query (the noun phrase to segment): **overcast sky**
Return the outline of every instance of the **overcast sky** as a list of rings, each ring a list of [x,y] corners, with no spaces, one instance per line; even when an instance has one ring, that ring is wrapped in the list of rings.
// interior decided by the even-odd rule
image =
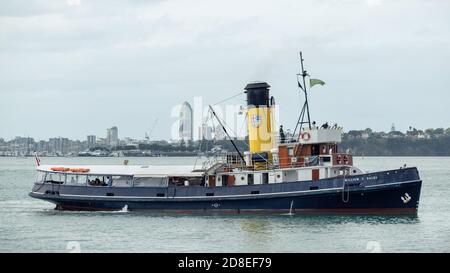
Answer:
[[[272,86],[271,91],[280,106],[280,119],[285,127],[294,127],[301,105],[295,77],[299,70],[298,51],[303,51],[307,69],[311,76],[325,81],[327,85],[314,87],[310,95],[312,120],[340,123],[345,130],[370,128],[388,131],[393,122],[400,131],[411,126],[424,129],[431,127],[450,127],[450,0],[282,0],[276,1],[254,0],[250,1],[174,0],[1,0],[0,5],[0,136],[9,139],[19,135],[45,139],[56,136],[83,139],[89,134],[105,137],[107,127],[118,126],[120,138],[127,136],[142,139],[158,117],[158,124],[151,138],[169,138],[172,125],[177,118],[171,117],[172,107],[185,101],[193,102],[195,97],[203,97],[205,104],[214,103],[240,92],[249,81],[266,81]],[[234,104],[245,103],[242,96],[229,102]]]

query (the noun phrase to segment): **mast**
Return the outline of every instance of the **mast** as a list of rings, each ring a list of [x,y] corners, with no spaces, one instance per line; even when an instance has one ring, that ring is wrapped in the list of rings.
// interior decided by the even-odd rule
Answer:
[[[308,100],[306,85],[306,81],[305,80],[307,76],[309,76],[304,68],[303,60],[304,62],[304,60],[302,56],[302,52],[300,50],[300,56],[302,75],[304,92],[305,96],[306,114],[307,112],[307,114],[309,129],[312,129],[311,126],[310,116]]]
[[[300,55],[301,73],[297,74],[297,78],[298,84],[300,89],[304,92],[305,100],[296,125],[294,131],[293,136],[296,132],[298,127],[300,126],[299,131],[301,131],[303,126],[303,124],[308,124],[309,129],[312,129],[310,115],[309,107],[307,90],[306,83],[306,77],[309,76],[304,68],[304,60],[302,56],[302,52],[300,50]],[[302,78],[303,88],[300,84],[299,80],[299,76],[303,77]]]
[[[230,140],[233,146],[237,152],[241,159],[244,164],[246,164],[245,158],[243,156],[237,147],[235,143],[231,137],[228,133],[225,127],[222,123],[221,121],[216,114],[211,105],[209,105],[209,107],[212,113],[217,120],[219,124],[222,128],[223,130]]]

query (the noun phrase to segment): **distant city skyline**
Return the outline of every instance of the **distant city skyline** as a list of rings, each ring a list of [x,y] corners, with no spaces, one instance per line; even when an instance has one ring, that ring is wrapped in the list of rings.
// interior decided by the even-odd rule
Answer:
[[[325,81],[326,85],[315,87],[310,93],[311,118],[319,124],[324,122],[337,123],[347,130],[369,127],[379,131],[388,131],[393,122],[401,132],[412,126],[418,128],[449,128],[450,72],[450,1],[397,0],[345,0],[282,0],[277,2],[262,0],[239,1],[235,0],[220,2],[201,0],[195,2],[174,0],[162,1],[76,1],[77,5],[64,1],[42,0],[19,0],[0,2],[0,136],[10,139],[16,136],[32,136],[38,140],[59,136],[84,140],[87,135],[103,136],[106,127],[115,125],[129,137],[141,140],[152,127],[155,119],[159,121],[150,139],[168,139],[172,137],[171,127],[178,118],[171,115],[172,109],[182,101],[194,103],[194,97],[203,97],[205,105],[214,104],[243,91],[246,84],[253,81],[266,81],[272,86],[271,92],[280,108],[280,120],[285,129],[294,127],[302,104],[296,80],[299,69],[298,52],[302,49],[307,72],[313,77]],[[245,105],[244,93],[228,103]]]
[[[55,136],[44,139],[40,139],[30,135],[22,136],[18,135],[11,138],[8,138],[0,135],[0,140],[7,141],[12,141],[17,138],[22,139],[32,139],[37,142],[44,141],[53,141],[56,139],[66,139],[72,141],[86,142],[89,148],[96,145],[105,146],[113,146],[128,145],[136,141],[144,143],[165,141],[171,143],[179,143],[182,139],[150,139],[146,137],[136,138],[124,135],[121,139],[117,134],[114,141],[108,141],[108,132],[110,132],[113,127],[118,132],[118,127],[114,126],[106,129],[106,135],[87,135],[81,139],[69,136]],[[386,134],[399,132],[403,134],[413,133],[418,134],[418,138],[426,138],[427,131],[442,131],[442,134],[450,135],[450,127],[424,128],[418,128],[410,126],[407,130],[400,130],[396,128],[395,124],[392,123],[389,130],[376,130],[370,127],[348,130],[343,130],[343,134],[352,134],[356,132],[363,132],[367,131]],[[203,128],[198,128],[199,130],[198,135],[202,135],[202,138],[192,140],[196,142],[204,140],[227,140],[228,138],[221,127],[219,126],[212,127],[203,125]],[[237,139],[245,139],[245,136],[241,136]]]
[[[234,148],[229,140],[221,138],[222,134],[213,134],[213,142],[195,141],[184,142],[180,141],[151,141],[147,139],[139,140],[126,137],[117,140],[118,145],[112,145],[113,141],[109,141],[105,138],[97,138],[89,134],[84,141],[61,137],[56,137],[45,140],[36,140],[31,137],[17,137],[11,140],[0,138],[0,156],[33,156],[37,154],[41,156],[191,156],[198,155],[199,151],[211,153],[223,152]],[[448,145],[450,138],[450,128],[438,128],[423,130],[411,127],[406,133],[397,131],[393,125],[390,132],[376,132],[369,128],[344,132],[342,136],[342,146],[349,148],[354,148],[362,155],[366,154],[379,155],[388,154],[394,142],[399,155],[449,155]],[[237,142],[239,149],[245,151],[248,147],[244,139],[240,138]],[[119,128],[110,127],[107,131],[111,139],[111,133]],[[211,128],[203,132],[213,133]],[[372,153],[368,147],[376,147]],[[289,133],[285,135],[290,139]]]

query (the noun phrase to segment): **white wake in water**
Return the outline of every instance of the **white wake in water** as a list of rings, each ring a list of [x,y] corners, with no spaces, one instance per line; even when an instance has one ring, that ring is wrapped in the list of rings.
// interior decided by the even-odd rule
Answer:
[[[121,210],[113,212],[116,213],[126,213],[130,212],[128,208],[128,205],[125,205]]]

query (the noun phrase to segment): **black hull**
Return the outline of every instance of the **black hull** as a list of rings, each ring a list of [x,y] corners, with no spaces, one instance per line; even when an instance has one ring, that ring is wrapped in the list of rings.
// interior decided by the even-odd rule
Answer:
[[[358,177],[347,178],[337,178],[316,182],[299,182],[298,185],[330,185],[311,190],[300,188],[296,191],[291,188],[287,191],[279,191],[263,192],[264,187],[269,185],[259,185],[261,192],[257,194],[241,194],[218,196],[193,196],[178,194],[161,198],[152,198],[147,195],[137,196],[99,196],[98,192],[84,195],[66,194],[60,194],[62,185],[58,187],[58,191],[47,191],[43,195],[39,192],[31,192],[30,196],[56,203],[57,209],[66,210],[120,210],[124,209],[133,210],[147,210],[163,212],[191,213],[195,212],[204,213],[269,213],[280,214],[284,213],[307,214],[416,214],[418,209],[422,182],[418,177],[416,168],[411,169],[363,175]],[[376,176],[383,179],[375,181],[370,180]],[[278,183],[281,184],[297,183],[298,182]],[[397,176],[396,180],[390,176]]]

